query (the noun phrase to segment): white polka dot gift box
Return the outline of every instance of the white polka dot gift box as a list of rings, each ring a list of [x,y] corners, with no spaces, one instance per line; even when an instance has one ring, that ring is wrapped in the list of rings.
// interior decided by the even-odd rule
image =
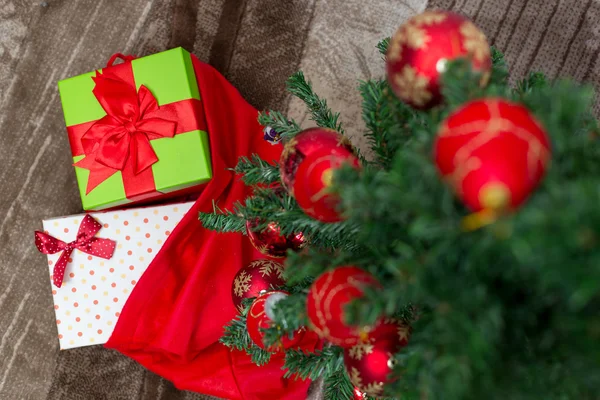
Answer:
[[[135,285],[174,228],[194,202],[183,203],[77,215],[57,218],[42,221],[44,232],[36,232],[36,244],[39,250],[47,254],[60,349],[68,349],[89,345],[106,343],[112,332],[123,307]]]

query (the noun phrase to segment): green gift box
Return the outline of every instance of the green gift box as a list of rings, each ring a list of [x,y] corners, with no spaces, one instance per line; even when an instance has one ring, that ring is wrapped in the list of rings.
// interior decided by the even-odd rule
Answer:
[[[113,57],[106,68],[59,81],[58,85],[82,202],[84,210],[97,210],[193,192],[212,177],[209,142],[196,78],[190,53],[180,47],[138,59],[122,56],[124,63],[112,66]]]

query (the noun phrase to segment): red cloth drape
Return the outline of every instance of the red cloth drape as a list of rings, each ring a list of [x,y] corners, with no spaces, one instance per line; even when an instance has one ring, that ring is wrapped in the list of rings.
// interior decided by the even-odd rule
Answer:
[[[203,190],[195,204],[174,230],[130,295],[107,346],[135,359],[149,369],[174,382],[177,387],[229,399],[305,399],[309,381],[282,379],[282,355],[275,356],[268,365],[260,367],[254,365],[245,353],[228,349],[218,342],[223,333],[223,327],[237,314],[231,298],[231,283],[237,271],[252,260],[264,257],[254,249],[246,237],[240,234],[218,233],[204,229],[198,219],[198,212],[213,212],[213,201],[223,209],[230,209],[235,201],[244,199],[249,193],[248,188],[228,168],[235,166],[239,157],[257,153],[267,161],[278,160],[282,146],[274,146],[264,141],[257,119],[257,111],[245,102],[240,95],[216,70],[192,57],[210,138],[213,178]]]

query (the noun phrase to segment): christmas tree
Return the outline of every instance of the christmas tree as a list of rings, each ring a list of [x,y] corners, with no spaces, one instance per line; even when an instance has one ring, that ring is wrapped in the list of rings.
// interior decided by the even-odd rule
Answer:
[[[275,110],[260,114],[266,140],[282,141],[285,147],[281,160],[241,159],[235,170],[255,191],[234,209],[199,215],[203,224],[212,230],[247,233],[258,249],[273,257],[288,254],[284,264],[262,259],[243,269],[232,284],[240,315],[226,327],[222,343],[250,353],[257,365],[268,361],[272,351],[285,351],[287,375],[299,379],[323,377],[325,399],[380,398],[425,399],[597,399],[600,378],[600,129],[590,110],[594,91],[569,81],[548,82],[541,73],[532,73],[513,87],[508,85],[508,73],[502,54],[489,47],[481,30],[461,16],[441,11],[428,11],[404,23],[395,35],[377,45],[387,64],[388,78],[360,82],[364,123],[372,150],[363,157],[344,137],[343,124],[300,72],[288,79],[288,91],[305,102],[317,128],[305,130]],[[293,347],[305,330],[316,332],[325,343],[321,350],[307,352]]]

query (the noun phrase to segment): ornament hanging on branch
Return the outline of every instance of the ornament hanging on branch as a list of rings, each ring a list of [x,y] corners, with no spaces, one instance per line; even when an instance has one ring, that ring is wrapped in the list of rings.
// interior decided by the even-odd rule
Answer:
[[[243,312],[243,308],[242,301],[247,298],[251,298],[256,297],[263,293],[281,286],[285,284],[283,277],[283,265],[271,260],[256,260],[239,270],[233,281],[232,288],[232,296],[233,302],[240,313]]]
[[[307,314],[312,328],[318,336],[338,346],[347,347],[353,346],[368,339],[370,327],[362,327],[351,325],[346,322],[345,307],[353,300],[362,297],[364,288],[370,286],[378,286],[379,284],[373,276],[359,268],[354,266],[342,266],[326,272],[319,276],[310,287],[307,300]]]
[[[348,157],[354,154],[354,149],[346,137],[332,129],[318,127],[307,129],[299,133],[286,143],[280,161],[280,172],[282,184],[291,195],[294,195],[294,184],[297,170],[306,157],[318,152],[321,154],[328,154],[336,156]]]
[[[450,185],[467,207],[477,212],[482,212],[465,221],[469,227],[475,228],[494,219],[498,213],[517,208],[527,199],[543,177],[551,157],[550,141],[543,127],[524,106],[499,98],[487,98],[470,102],[453,112],[441,123],[434,146],[434,156],[436,165],[442,176]]]
[[[344,365],[352,383],[361,391],[370,396],[382,396],[385,385],[392,381],[390,374],[394,366],[394,354],[408,343],[409,335],[409,327],[395,319],[386,319],[377,326],[369,336],[369,341],[344,349]]]
[[[391,40],[386,58],[388,80],[391,87],[398,98],[416,108],[427,109],[439,103],[441,99],[440,76],[445,70],[447,62],[462,57],[470,58],[472,68],[482,74],[481,84],[486,85],[491,71],[491,52],[490,47],[484,34],[479,28],[466,18],[454,13],[446,11],[426,11],[413,17],[400,27]]]
[[[339,206],[340,200],[338,196],[329,191],[331,186],[334,172],[344,164],[348,164],[355,168],[359,167],[358,158],[352,154],[336,155],[325,152],[315,152],[303,160],[296,173],[296,178],[294,184],[294,195],[297,202],[301,209],[308,215],[322,222],[337,222],[343,220]]]
[[[246,223],[246,228],[247,234],[252,244],[257,250],[263,254],[271,257],[280,258],[285,257],[288,249],[298,251],[305,247],[306,241],[302,232],[286,235],[282,235],[279,226],[274,222],[269,223],[264,230],[259,230],[255,229],[261,224],[259,219],[251,221],[249,219]]]
[[[263,130],[263,139],[273,145],[278,144],[281,140],[281,135],[276,131],[272,128],[268,126],[266,126]]]
[[[279,301],[287,297],[288,293],[281,291],[272,291],[263,294],[256,298],[252,304],[248,312],[246,322],[247,330],[250,337],[255,344],[261,348],[271,352],[275,352],[292,348],[300,342],[306,330],[302,328],[295,332],[292,338],[284,336],[279,343],[273,345],[268,347],[263,343],[264,335],[263,330],[270,327],[274,318],[273,309],[274,305]]]

